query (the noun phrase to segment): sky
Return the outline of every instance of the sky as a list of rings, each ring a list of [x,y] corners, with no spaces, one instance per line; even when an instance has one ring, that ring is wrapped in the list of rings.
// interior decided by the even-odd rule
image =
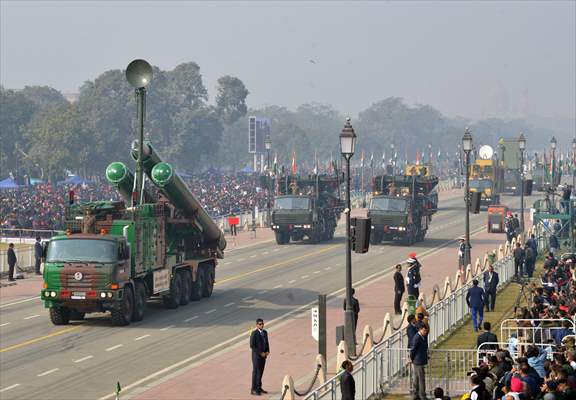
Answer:
[[[134,58],[143,58],[167,71],[181,63],[191,61],[198,63],[212,101],[217,79],[224,75],[236,76],[242,80],[250,92],[247,103],[254,108],[275,104],[293,109],[302,103],[317,102],[330,104],[343,113],[353,116],[373,103],[390,96],[403,97],[408,104],[429,104],[446,115],[473,118],[501,117],[508,118],[531,116],[574,119],[576,112],[576,1],[445,1],[286,2],[162,1],[18,1],[0,0],[0,84],[9,89],[18,89],[28,85],[47,85],[66,93],[77,93],[84,80],[93,80],[105,70],[124,69]]]

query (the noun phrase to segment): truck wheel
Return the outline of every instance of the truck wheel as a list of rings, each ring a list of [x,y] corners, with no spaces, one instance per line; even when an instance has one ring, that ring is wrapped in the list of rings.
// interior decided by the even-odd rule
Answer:
[[[134,309],[132,314],[131,321],[137,322],[143,320],[145,312],[147,297],[145,285],[141,282],[136,282],[135,289]]]
[[[86,313],[75,310],[70,310],[69,314],[70,316],[69,320],[84,320],[85,316],[85,314]]]
[[[205,281],[203,293],[203,297],[211,297],[213,291],[215,280],[215,270],[214,266],[210,265],[205,267],[205,271],[204,277],[205,275]]]
[[[190,299],[193,301],[199,301],[203,296],[204,287],[205,283],[205,272],[202,267],[198,267],[196,275],[196,281],[192,282]]]
[[[282,245],[289,243],[290,237],[289,233],[280,231],[276,231],[275,234],[275,236],[277,244]]]
[[[169,295],[163,296],[163,302],[166,308],[170,309],[174,309],[178,307],[180,303],[181,296],[182,290],[182,281],[180,273],[176,272],[172,280],[170,287],[170,291]]]
[[[370,238],[370,244],[374,245],[379,244],[380,244],[381,240],[381,238],[378,232],[373,231]]]
[[[180,299],[179,304],[183,306],[188,304],[190,301],[192,281],[191,275],[190,275],[189,271],[184,271],[184,270],[180,272],[182,276],[182,290]]]
[[[70,311],[68,308],[64,307],[53,307],[49,309],[49,311],[51,322],[55,325],[65,325],[69,323],[70,319]]]
[[[112,321],[113,325],[118,326],[125,326],[129,324],[132,317],[133,312],[134,308],[134,297],[132,289],[130,286],[126,286],[123,292],[123,296],[121,306],[118,308],[113,308],[111,311]]]

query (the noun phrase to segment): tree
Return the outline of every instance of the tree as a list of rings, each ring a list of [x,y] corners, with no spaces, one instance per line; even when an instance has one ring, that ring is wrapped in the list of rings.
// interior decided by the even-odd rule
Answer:
[[[216,108],[218,113],[224,124],[228,126],[231,125],[247,113],[246,99],[249,93],[241,80],[235,77],[225,76],[218,79],[217,93],[216,98]]]
[[[65,97],[57,90],[47,86],[27,86],[19,92],[25,97],[34,103],[39,111],[44,112],[65,106],[69,103]]]

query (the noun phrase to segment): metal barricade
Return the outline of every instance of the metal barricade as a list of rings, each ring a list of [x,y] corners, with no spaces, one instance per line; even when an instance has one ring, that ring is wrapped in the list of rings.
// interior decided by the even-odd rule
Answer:
[[[576,334],[576,324],[574,320],[566,319],[506,319],[502,321],[500,328],[500,339],[508,339],[513,332],[519,340],[536,344],[546,343],[550,339],[554,339],[554,331],[558,331],[564,329],[563,325],[568,322],[573,333]],[[523,323],[530,324],[530,326],[520,326],[519,324]],[[535,322],[538,325],[534,326]]]
[[[15,247],[15,252],[17,259],[17,263],[18,267],[22,269],[26,268],[33,267],[35,263],[34,249],[33,244],[25,247]],[[4,273],[8,271],[7,250],[0,250],[0,273]]]

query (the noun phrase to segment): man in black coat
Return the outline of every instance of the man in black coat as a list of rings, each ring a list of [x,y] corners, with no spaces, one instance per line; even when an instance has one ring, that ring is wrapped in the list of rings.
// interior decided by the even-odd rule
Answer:
[[[10,242],[9,247],[7,253],[7,260],[9,267],[9,276],[8,280],[11,281],[15,281],[14,276],[14,274],[15,266],[17,262],[17,258],[14,249],[14,244]]]
[[[256,321],[256,329],[253,330],[250,339],[250,347],[252,351],[252,364],[253,368],[252,373],[252,378],[251,395],[260,395],[268,393],[268,392],[262,389],[262,376],[264,371],[266,360],[270,353],[268,337],[267,331],[264,328],[264,323],[263,319],[259,318]]]
[[[525,256],[525,252],[523,248],[521,246],[520,242],[516,242],[516,247],[513,252],[514,260],[515,273],[514,275],[515,277],[522,276],[523,274],[523,267]]]
[[[36,240],[34,247],[35,261],[35,271],[36,275],[41,275],[40,269],[42,256],[42,246],[40,237],[37,237]]]
[[[486,311],[494,311],[497,288],[499,281],[499,276],[497,272],[495,272],[493,266],[489,264],[488,270],[484,272],[484,276],[483,277],[486,301],[485,300]]]
[[[412,388],[414,399],[427,400],[425,380],[425,370],[428,360],[428,342],[427,337],[428,331],[426,325],[422,324],[419,326],[418,333],[412,339],[410,347],[410,358],[413,368],[413,388]]]
[[[351,373],[353,370],[353,365],[351,361],[345,360],[341,366],[344,371],[341,376],[340,380],[341,396],[341,400],[355,400],[355,382],[354,378]]]
[[[491,332],[491,326],[490,322],[484,322],[483,325],[484,332],[478,336],[477,341],[477,347],[480,347],[481,344],[489,342],[494,343],[498,342],[497,335]],[[495,344],[496,345],[488,345],[483,347],[482,350],[497,350],[499,345]]]
[[[394,289],[395,295],[394,300],[394,304],[395,314],[400,315],[402,312],[400,304],[405,288],[404,279],[401,273],[402,265],[397,263],[396,267],[396,271],[394,275],[395,288]]]

